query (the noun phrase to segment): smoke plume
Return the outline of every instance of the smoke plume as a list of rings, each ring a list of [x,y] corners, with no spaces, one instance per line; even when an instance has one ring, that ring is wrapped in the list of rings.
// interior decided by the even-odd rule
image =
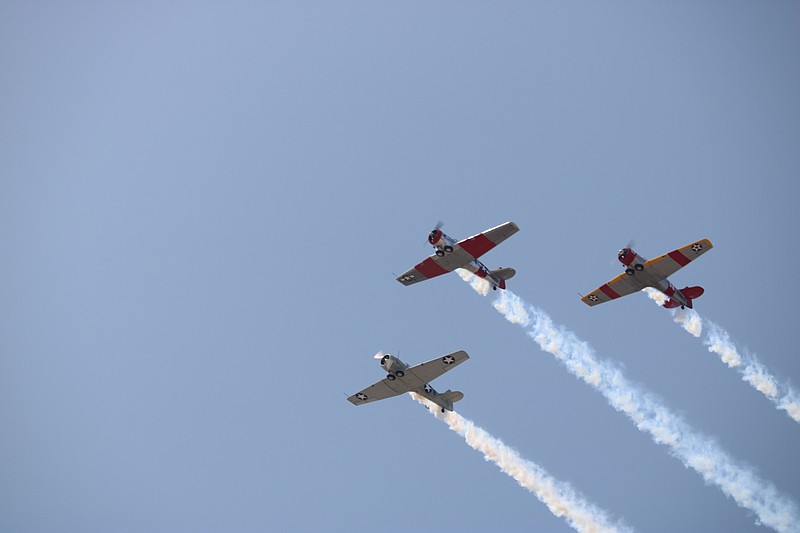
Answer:
[[[739,350],[731,339],[729,333],[719,326],[707,319],[703,319],[694,309],[671,309],[674,322],[679,324],[688,332],[696,338],[700,338],[704,329],[706,334],[703,340],[709,351],[718,355],[721,361],[729,367],[737,370],[744,381],[760,392],[774,404],[777,408],[785,411],[795,421],[800,423],[800,396],[789,383],[779,382],[757,358],[746,350]],[[662,305],[666,298],[661,292],[651,288],[647,288],[642,290],[658,305]]]
[[[757,521],[780,532],[796,532],[800,530],[795,503],[783,495],[770,483],[763,481],[750,469],[738,464],[711,439],[694,430],[687,422],[671,412],[661,399],[629,381],[618,366],[609,361],[598,359],[590,345],[562,326],[556,325],[544,311],[528,304],[506,289],[500,293],[493,305],[507,320],[522,327],[542,350],[551,354],[571,372],[601,393],[612,407],[626,415],[639,430],[649,434],[656,443],[663,445],[686,466],[698,472],[706,482],[716,486],[740,506],[755,513]]]
[[[463,437],[470,446],[483,454],[485,459],[494,463],[505,473],[515,479],[518,483],[536,496],[556,516],[565,519],[570,526],[581,532],[593,533],[623,531],[631,531],[626,525],[614,524],[605,512],[587,501],[569,485],[558,481],[551,476],[541,467],[520,457],[518,453],[484,430],[455,412],[442,413],[439,407],[416,393],[410,393],[413,398],[427,407],[434,416],[447,424],[450,429]]]

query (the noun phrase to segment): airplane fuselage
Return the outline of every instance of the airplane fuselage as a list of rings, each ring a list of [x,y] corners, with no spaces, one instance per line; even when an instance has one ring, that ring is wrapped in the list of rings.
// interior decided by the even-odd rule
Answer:
[[[679,289],[677,289],[666,277],[653,287],[661,292],[669,298],[680,304],[681,308],[687,306],[692,307],[688,300]]]
[[[385,354],[380,358],[380,366],[387,371],[387,379],[393,382],[402,383],[407,380],[410,381],[420,381],[413,375],[407,375],[406,372],[410,366],[393,355]],[[443,397],[428,383],[424,383],[418,393],[424,396],[444,409],[452,411],[453,407],[453,402]],[[415,386],[419,386],[419,383],[414,383]]]
[[[456,240],[443,233],[440,229],[435,229],[429,234],[428,239],[429,243],[434,247],[436,255],[442,256],[453,251],[453,247],[457,244]],[[501,288],[505,290],[505,280],[492,273],[483,263],[476,259],[470,261],[468,270],[472,272],[477,276],[484,279],[490,283],[493,289]]]
[[[623,248],[618,255],[618,259],[625,268],[626,274],[630,276],[650,276],[650,273],[645,272],[645,264],[648,260],[641,256],[630,248]],[[683,308],[686,306],[692,307],[690,301],[670,282],[668,278],[654,278],[648,281],[647,286],[651,287],[659,291],[678,304]]]

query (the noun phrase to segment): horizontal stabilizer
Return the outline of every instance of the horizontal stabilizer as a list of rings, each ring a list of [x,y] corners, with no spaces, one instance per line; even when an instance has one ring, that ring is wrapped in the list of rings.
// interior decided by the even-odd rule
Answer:
[[[507,280],[512,278],[517,272],[512,268],[499,268],[489,272],[496,277],[501,280]]]
[[[699,297],[704,293],[704,289],[699,286],[695,286],[691,287],[685,287],[679,291],[688,299],[695,299]]]
[[[463,399],[464,395],[461,391],[452,391],[448,390],[439,396],[447,402],[454,403]]]
[[[686,301],[685,306],[691,309],[693,308],[693,299],[696,299],[704,293],[704,289],[699,286],[694,286],[692,287],[685,287],[679,291],[684,297]],[[675,308],[683,305],[674,299],[671,298],[664,303],[664,308]]]

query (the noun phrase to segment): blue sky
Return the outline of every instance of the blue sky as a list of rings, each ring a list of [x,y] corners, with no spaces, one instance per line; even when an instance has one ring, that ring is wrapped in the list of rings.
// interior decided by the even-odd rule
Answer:
[[[791,266],[797,263],[800,90],[798,6],[790,2],[573,3],[386,2],[23,3],[0,5],[0,288],[0,425],[0,529],[7,531],[119,531],[408,530],[409,526],[445,530],[570,531],[569,526],[408,397],[355,408],[344,398],[384,375],[371,356],[382,349],[412,364],[463,348],[472,358],[435,385],[465,392],[458,411],[637,531],[762,531],[753,517],[670,455],[553,359],[454,275],[406,288],[392,279],[430,253],[425,236],[438,219],[456,239],[513,219],[522,231],[483,258],[488,267],[513,266],[518,272],[508,287],[625,368],[627,375],[797,504],[800,500],[800,428],[641,294],[590,310],[577,297],[621,272],[615,252],[633,237],[638,253],[651,258],[706,236],[716,248],[673,277],[676,286],[702,284],[707,293],[695,303],[702,316],[718,323],[784,381],[800,383],[794,331],[797,315]]]

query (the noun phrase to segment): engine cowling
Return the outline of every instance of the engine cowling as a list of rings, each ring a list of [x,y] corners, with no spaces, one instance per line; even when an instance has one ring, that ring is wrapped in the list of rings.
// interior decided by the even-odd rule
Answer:
[[[634,251],[630,248],[622,248],[618,253],[618,259],[622,264],[626,266],[630,266],[634,262],[636,255]]]
[[[439,229],[435,229],[431,231],[428,237],[428,240],[431,245],[436,246],[443,237],[443,232]]]
[[[647,260],[628,247],[626,247],[619,251],[618,255],[618,259],[626,268],[626,270],[632,268],[637,271],[642,271]]]
[[[381,357],[380,361],[380,365],[388,372],[395,372],[399,370],[403,370],[408,367],[408,366],[396,357],[389,354],[386,354]]]

